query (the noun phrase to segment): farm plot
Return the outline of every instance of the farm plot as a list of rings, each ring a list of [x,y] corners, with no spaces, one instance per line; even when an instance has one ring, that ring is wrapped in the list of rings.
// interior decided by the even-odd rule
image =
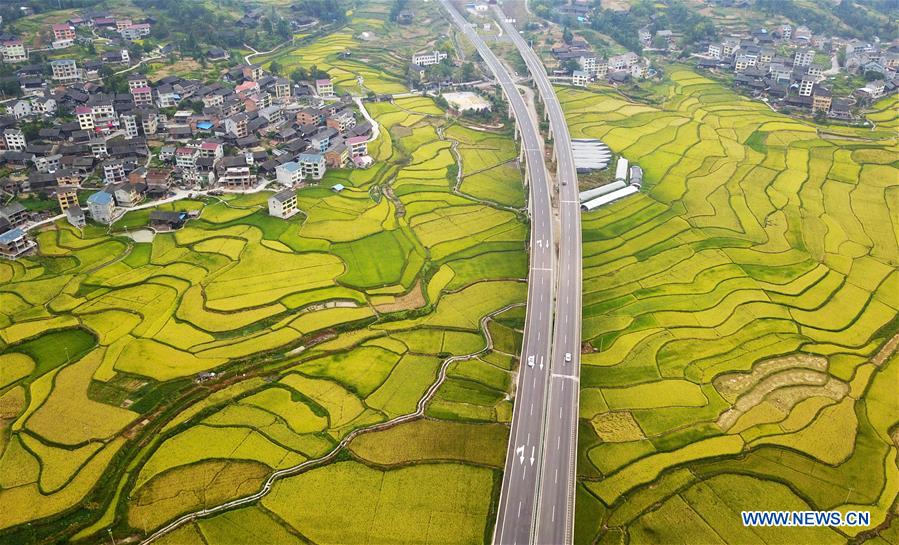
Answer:
[[[305,534],[318,542],[348,543],[387,535],[396,541],[474,542],[488,536],[511,410],[509,395],[518,351],[527,262],[519,171],[510,162],[518,154],[507,129],[475,134],[462,122],[449,120],[430,98],[370,104],[384,134],[372,151],[378,161],[370,170],[329,172],[349,188],[339,194],[315,185],[298,190],[299,216],[286,221],[265,214],[266,193],[181,202],[200,214],[183,228],[138,245],[121,234],[144,223],[148,214],[132,214],[110,233],[90,227],[80,233],[61,221],[36,232],[40,254],[0,265],[0,428],[0,503],[15,509],[0,509],[0,541],[27,542],[33,534],[92,541],[127,535],[145,536],[180,515],[255,492],[272,471],[328,455],[347,434],[423,409],[424,416],[401,427],[367,430],[364,441],[296,481],[282,481],[269,500],[226,515],[205,519],[166,538],[171,542],[227,542],[228,527],[259,524],[263,534],[280,543]],[[363,523],[370,510],[365,500],[343,511],[359,524],[347,524],[319,500],[304,502],[301,518],[284,513],[294,496],[361,497],[353,486],[357,479],[378,500],[377,525]],[[508,169],[482,185],[483,194],[456,185],[455,173],[476,176],[474,169]],[[356,38],[340,32],[323,42],[325,65]],[[478,147],[472,135],[485,139],[484,150],[460,165],[452,148]],[[423,401],[444,368],[447,376],[428,400]],[[449,356],[478,355],[448,363]],[[343,62],[349,74],[362,67]],[[296,62],[319,62],[314,55]]]
[[[889,432],[898,420],[899,402],[881,403],[879,385],[896,378],[899,243],[891,222],[899,177],[895,135],[854,131],[846,140],[820,138],[812,126],[772,112],[765,105],[740,99],[718,84],[677,67],[657,93],[658,107],[633,103],[605,87],[558,90],[574,136],[597,137],[645,171],[642,193],[583,216],[584,262],[584,339],[579,456],[578,543],[619,539],[634,542],[674,541],[737,543],[759,540],[838,542],[881,524],[887,515],[882,506],[896,500],[897,461]],[[733,522],[741,509],[852,509],[872,510],[871,527],[797,535],[748,530]],[[869,114],[887,126],[895,119],[894,109],[884,100]]]

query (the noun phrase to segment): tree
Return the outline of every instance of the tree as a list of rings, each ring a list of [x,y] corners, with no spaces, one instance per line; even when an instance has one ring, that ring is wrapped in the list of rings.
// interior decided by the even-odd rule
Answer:
[[[568,44],[570,44],[573,40],[573,34],[570,29],[566,26],[563,31],[563,41]]]
[[[864,77],[866,81],[874,81],[884,79],[884,75],[880,72],[872,70],[869,70],[864,72]]]
[[[20,124],[20,129],[21,129],[26,140],[33,140],[37,139],[39,135],[39,131],[47,126],[47,124],[41,120],[31,121]]]
[[[301,81],[308,80],[308,73],[306,69],[301,66],[291,72],[290,76],[291,80],[295,83],[299,83]]]
[[[471,62],[465,62],[462,66],[461,77],[462,81],[472,81],[475,76],[475,65]]]
[[[664,36],[656,35],[652,40],[652,47],[656,49],[667,49],[668,42]]]
[[[577,70],[581,70],[581,67],[577,60],[572,59],[568,59],[563,65],[563,67],[568,73],[572,73]]]
[[[396,21],[400,12],[404,11],[407,1],[408,0],[394,0],[390,10],[389,17],[390,21]]]
[[[846,62],[847,58],[846,47],[844,46],[838,50],[837,55],[837,62],[840,67],[845,67]]]
[[[276,61],[272,61],[270,65],[269,69],[272,74],[279,75],[281,74],[283,68],[281,64]]]
[[[20,87],[18,83],[15,79],[5,79],[0,82],[0,93],[6,96],[15,97],[21,96],[22,92]]]

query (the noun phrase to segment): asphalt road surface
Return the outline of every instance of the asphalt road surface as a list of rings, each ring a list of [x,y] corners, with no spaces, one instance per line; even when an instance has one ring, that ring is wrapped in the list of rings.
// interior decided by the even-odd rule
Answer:
[[[560,238],[558,269],[558,281],[548,403],[544,431],[544,455],[542,461],[542,477],[538,483],[538,507],[534,542],[540,545],[567,545],[572,542],[576,479],[577,429],[579,405],[582,280],[581,232],[577,177],[566,119],[541,60],[515,28],[507,22],[501,11],[495,8],[504,32],[511,37],[536,84],[549,120],[553,140],[559,188]]]
[[[527,167],[530,196],[531,230],[527,309],[520,367],[496,527],[494,531],[494,544],[525,545],[533,542],[537,508],[537,496],[543,452],[544,422],[551,365],[553,310],[555,279],[555,249],[549,179],[543,155],[542,137],[509,73],[471,26],[447,0],[440,0],[454,22],[475,46],[506,94],[520,133]]]

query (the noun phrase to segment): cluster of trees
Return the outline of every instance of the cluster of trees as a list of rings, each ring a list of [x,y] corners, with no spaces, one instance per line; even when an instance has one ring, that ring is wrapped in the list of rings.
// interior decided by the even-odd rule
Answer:
[[[0,14],[5,22],[13,21],[23,16],[23,11],[19,8],[24,7],[31,8],[34,13],[39,13],[53,10],[64,9],[80,9],[93,7],[103,2],[103,0],[21,0],[16,2],[0,1]]]
[[[639,0],[632,3],[629,11],[619,11],[602,8],[600,0],[596,0],[589,28],[612,37],[617,42],[632,51],[641,52],[643,47],[638,38],[638,30],[646,26],[653,32],[664,29],[669,29],[684,36],[684,43],[691,43],[712,38],[717,34],[716,28],[711,20],[691,9],[681,0],[665,0],[661,3],[653,0]],[[567,3],[565,0],[533,0],[532,10],[541,17],[549,19],[566,27],[566,31],[563,36],[567,43],[572,37],[567,27],[577,28],[580,24],[575,18],[561,15],[556,8]],[[780,0],[768,0],[776,2]]]
[[[302,81],[310,81],[318,79],[326,79],[330,77],[328,73],[325,71],[318,69],[317,65],[312,64],[308,70],[300,65],[290,73],[289,77],[294,83],[298,83]],[[280,74],[282,67],[276,60],[271,63],[270,70],[276,74]]]
[[[233,20],[199,2],[185,2],[181,0],[133,0],[136,6],[145,10],[155,10],[154,15],[158,13],[157,22],[152,26],[150,38],[154,40],[168,40],[176,42],[182,54],[197,59],[200,63],[205,62],[205,43],[227,48],[236,48],[248,44],[258,49],[268,49],[292,37],[292,30],[289,23],[282,18],[273,10],[268,14],[261,18],[257,28],[250,29],[237,26]],[[231,0],[222,0],[228,4]]]
[[[343,24],[347,22],[346,7],[337,0],[302,0],[293,5],[293,9],[306,15],[314,17],[322,22],[331,23]]]
[[[396,21],[400,12],[401,12],[405,9],[407,4],[407,0],[394,0],[391,6],[389,14],[389,20]]]

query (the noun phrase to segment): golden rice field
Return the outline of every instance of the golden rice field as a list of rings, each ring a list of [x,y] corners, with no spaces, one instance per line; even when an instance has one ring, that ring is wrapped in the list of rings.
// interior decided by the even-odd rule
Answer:
[[[82,234],[62,221],[38,230],[39,254],[0,265],[0,543],[98,542],[108,537],[145,536],[180,515],[254,493],[273,471],[323,457],[352,431],[414,412],[448,356],[480,353],[477,357],[446,364],[446,377],[419,420],[362,436],[330,463],[278,482],[263,502],[192,524],[165,538],[172,543],[230,543],[228,536],[257,531],[279,542],[349,543],[370,541],[464,543],[481,540],[490,530],[511,412],[510,390],[520,340],[527,265],[522,181],[509,132],[476,132],[445,117],[430,99],[412,98],[369,106],[382,126],[381,138],[370,147],[377,163],[368,170],[330,170],[322,184],[299,190],[300,214],[287,221],[267,216],[266,193],[179,202],[177,207],[201,212],[182,229],[141,244],[91,225]],[[467,193],[468,174],[502,165],[504,174]],[[134,213],[121,220],[133,229],[147,218]],[[329,188],[338,181],[348,188],[337,194]],[[214,379],[195,381],[203,372],[216,372]],[[488,329],[494,349],[487,350]]]
[[[894,542],[896,522],[886,531],[899,492],[898,437],[899,334],[899,245],[899,149],[895,132],[840,129],[839,135],[773,112],[766,105],[740,98],[721,85],[687,70],[675,69],[655,106],[632,102],[607,87],[557,89],[574,137],[595,137],[646,171],[643,192],[583,216],[584,306],[576,535],[577,543],[844,543],[873,530],[876,542]],[[870,510],[870,527],[812,528],[745,528],[739,516],[742,510],[800,510]],[[877,105],[878,130],[896,116],[887,103]]]

